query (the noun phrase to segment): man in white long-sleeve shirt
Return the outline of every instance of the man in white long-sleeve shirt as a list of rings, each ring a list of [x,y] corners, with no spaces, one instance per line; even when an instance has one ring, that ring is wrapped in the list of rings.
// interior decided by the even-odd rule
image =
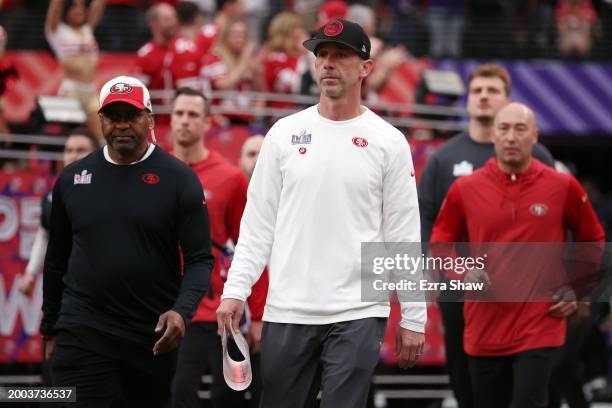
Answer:
[[[267,134],[249,187],[247,204],[242,220],[239,240],[217,314],[220,328],[233,326],[236,331],[245,302],[265,265],[269,265],[269,290],[263,318],[262,365],[263,389],[262,408],[310,407],[321,388],[321,408],[365,407],[370,381],[376,365],[390,307],[388,302],[362,302],[360,258],[362,242],[420,242],[420,228],[417,193],[409,144],[401,133],[361,104],[360,94],[363,81],[372,70],[369,39],[360,25],[344,20],[331,20],[303,45],[316,54],[315,73],[321,92],[319,104],[278,121]],[[401,368],[414,365],[422,351],[426,318],[425,302],[403,303],[397,349]]]

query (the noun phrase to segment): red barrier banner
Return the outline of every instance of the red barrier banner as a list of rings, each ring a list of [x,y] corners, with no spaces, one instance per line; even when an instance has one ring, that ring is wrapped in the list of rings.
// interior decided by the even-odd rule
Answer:
[[[32,296],[28,298],[18,291],[17,283],[25,269],[35,235],[40,223],[41,207],[41,197],[52,187],[53,179],[49,174],[32,172],[1,173],[0,174],[0,363],[13,362],[40,362],[41,348],[40,337],[38,333],[41,318],[42,294],[42,278],[38,279]]]

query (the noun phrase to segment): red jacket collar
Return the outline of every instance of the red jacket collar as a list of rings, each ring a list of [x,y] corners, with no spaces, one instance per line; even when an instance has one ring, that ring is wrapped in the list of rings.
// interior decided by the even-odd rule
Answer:
[[[189,163],[189,166],[196,172],[218,165],[220,163],[224,163],[226,162],[222,155],[214,150],[208,149],[209,154],[207,158],[199,162],[195,163]]]
[[[225,163],[226,161],[222,155],[214,150],[208,149],[209,154],[207,158],[199,162],[193,163],[185,163],[190,167],[196,172],[203,169],[214,166],[220,163]],[[168,153],[174,156],[174,152],[173,150]]]
[[[525,183],[534,181],[546,167],[543,163],[533,157],[531,159],[531,163],[527,169],[520,173],[507,173],[502,171],[499,167],[496,158],[494,157],[486,161],[485,167],[486,171],[498,180],[506,184],[514,183],[518,182]]]

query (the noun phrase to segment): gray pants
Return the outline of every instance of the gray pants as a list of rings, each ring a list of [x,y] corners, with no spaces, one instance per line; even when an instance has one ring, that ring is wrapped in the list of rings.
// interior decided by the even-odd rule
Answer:
[[[368,393],[374,369],[378,361],[380,348],[386,330],[386,318],[367,318],[357,320],[321,325],[302,325],[265,322],[263,327],[262,348],[261,357],[263,390],[260,408],[305,408],[316,407],[316,400],[319,390],[322,390],[320,408],[358,408],[366,406]]]

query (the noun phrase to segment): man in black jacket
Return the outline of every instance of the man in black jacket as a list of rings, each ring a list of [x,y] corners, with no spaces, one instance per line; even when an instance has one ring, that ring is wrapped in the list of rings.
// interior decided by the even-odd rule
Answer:
[[[128,77],[117,77],[105,84],[100,93],[100,113],[101,126],[107,145],[64,169],[54,187],[49,244],[44,267],[42,332],[51,362],[55,386],[76,386],[77,406],[166,406],[170,399],[170,386],[176,364],[176,350],[188,324],[208,286],[212,264],[209,221],[201,183],[191,169],[149,141],[149,135],[153,136],[154,123],[148,90],[139,80]]]

